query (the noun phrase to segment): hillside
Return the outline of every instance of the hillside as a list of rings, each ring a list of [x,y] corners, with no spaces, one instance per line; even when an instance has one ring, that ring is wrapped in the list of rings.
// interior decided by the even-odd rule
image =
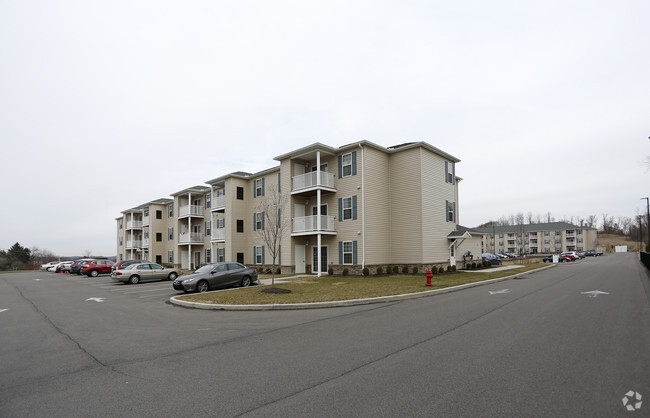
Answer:
[[[608,252],[615,252],[615,246],[622,245],[628,245],[628,252],[633,252],[638,251],[639,247],[639,241],[629,240],[626,236],[614,234],[606,234],[598,232],[598,243],[602,246],[603,251]]]

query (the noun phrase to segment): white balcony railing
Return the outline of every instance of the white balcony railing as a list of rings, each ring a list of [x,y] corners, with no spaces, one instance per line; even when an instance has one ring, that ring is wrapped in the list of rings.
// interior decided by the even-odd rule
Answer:
[[[138,220],[136,221],[127,221],[126,228],[127,229],[141,229],[143,226],[143,222]]]
[[[179,209],[179,217],[193,216],[197,216],[202,217],[203,215],[203,208],[202,206],[194,205],[187,205],[185,206],[181,206]]]
[[[334,226],[335,224],[333,216],[321,215],[321,225],[319,230],[318,227],[318,216],[312,216],[298,217],[293,219],[293,233],[316,232],[334,232],[335,230]]]
[[[149,216],[144,216],[142,222],[142,226],[149,226],[150,222],[150,220]]]
[[[221,210],[225,208],[226,200],[225,195],[221,195],[214,198],[213,198],[211,206],[211,211],[216,211]]]
[[[334,189],[334,174],[332,173],[321,171],[314,171],[307,173],[294,176],[292,180],[292,191],[297,191],[317,187],[322,187]]]
[[[214,241],[225,241],[225,228],[216,228],[212,230],[211,235],[211,240]]]
[[[142,243],[142,247],[144,248],[148,248],[150,245],[150,239],[148,238],[144,238],[146,239],[143,239]]]
[[[141,248],[142,246],[142,241],[140,240],[127,240],[126,243],[126,248],[129,249]]]
[[[187,233],[183,233],[179,234],[179,244],[186,244],[203,243],[203,236],[201,233],[197,233],[191,232],[193,233],[185,232]]]

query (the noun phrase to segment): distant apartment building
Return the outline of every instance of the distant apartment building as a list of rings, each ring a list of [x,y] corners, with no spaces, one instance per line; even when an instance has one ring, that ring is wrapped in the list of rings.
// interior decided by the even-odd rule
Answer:
[[[207,186],[194,186],[172,194],[172,199],[160,199],[126,211],[117,219],[118,259],[139,258],[177,265],[184,269],[192,269],[204,264],[226,261],[234,261],[265,268],[272,264],[269,252],[259,232],[269,227],[261,204],[272,190],[286,195],[284,207],[279,208],[283,221],[291,224],[282,238],[276,263],[284,273],[303,273],[326,274],[330,269],[339,274],[345,267],[353,274],[359,274],[365,268],[409,265],[422,269],[434,265],[455,265],[458,257],[469,252],[479,257],[484,245],[483,234],[459,226],[458,178],[454,171],[458,159],[424,142],[411,143],[385,148],[366,140],[339,147],[316,143],[276,157],[278,166],[255,173],[235,172],[206,181]],[[145,211],[150,215],[162,211],[164,221],[136,229],[138,221],[143,222]],[[162,234],[162,243],[157,245],[158,234]]]
[[[518,254],[523,253],[532,254],[543,253],[547,254],[568,251],[584,251],[597,249],[598,243],[597,230],[594,228],[577,226],[564,222],[553,222],[551,223],[529,224],[509,226],[502,226],[475,228],[474,231],[483,233],[485,237],[483,245],[486,250],[494,253],[512,252]]]

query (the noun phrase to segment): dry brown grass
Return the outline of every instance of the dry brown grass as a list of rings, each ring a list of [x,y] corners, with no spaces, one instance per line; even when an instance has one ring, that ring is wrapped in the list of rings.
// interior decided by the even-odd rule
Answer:
[[[598,233],[598,242],[601,246],[604,252],[615,252],[615,246],[627,245],[629,252],[634,252],[639,250],[639,244],[638,240],[636,241],[628,239],[628,237],[622,235],[612,234],[606,234]]]

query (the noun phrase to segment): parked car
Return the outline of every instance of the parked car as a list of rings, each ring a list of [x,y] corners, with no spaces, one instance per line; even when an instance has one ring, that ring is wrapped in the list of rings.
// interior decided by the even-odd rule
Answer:
[[[482,256],[482,261],[487,262],[491,262],[493,266],[494,265],[501,265],[502,263],[499,257],[493,254],[489,253],[483,253]]]
[[[93,259],[90,259],[86,258],[86,259],[75,260],[70,267],[70,274],[76,274],[81,275],[81,269],[82,265],[91,260]]]
[[[52,261],[41,265],[39,269],[44,270],[48,271],[48,268],[56,266],[61,261]]]
[[[569,261],[574,261],[577,259],[579,259],[577,255],[573,252],[562,252],[560,255],[569,259]]]
[[[51,272],[58,272],[57,269],[63,262],[64,261],[61,261],[51,266],[46,268],[46,271]]]
[[[505,252],[504,254],[508,256],[510,258],[518,258],[518,255],[514,253],[510,252]]]
[[[150,261],[146,260],[140,260],[142,259],[137,260],[133,259],[135,260],[125,260],[119,261],[113,265],[112,270],[113,271],[120,269],[123,269],[133,264],[140,263],[146,263]]]
[[[81,268],[81,273],[86,275],[89,277],[96,277],[100,274],[112,273],[112,267],[114,263],[110,260],[104,259],[98,260],[97,258],[92,260],[88,260]]]
[[[570,258],[565,256],[559,255],[558,258],[558,262],[563,262],[572,261]],[[547,262],[552,263],[553,261],[553,255],[552,255],[545,257],[541,260],[546,263]]]
[[[74,261],[65,261],[56,265],[55,270],[56,273],[67,272],[65,271],[69,272],[70,271],[70,267],[73,262]]]
[[[594,257],[601,255],[602,255],[602,251],[601,253],[599,253],[595,250],[588,250],[585,252],[585,256]]]
[[[257,270],[239,263],[229,262],[206,265],[198,269],[192,273],[178,278],[173,283],[173,289],[188,292],[204,292],[213,289],[230,286],[238,286],[247,287],[258,280],[258,275]]]
[[[147,262],[143,262],[139,263],[133,263],[121,269],[114,270],[111,274],[111,278],[114,280],[132,284],[137,284],[143,281],[156,280],[175,280],[180,275],[180,271],[177,269],[166,268],[158,264]]]
[[[497,253],[499,254],[495,254],[500,258],[502,259],[506,259],[510,258],[509,256],[503,253]]]

